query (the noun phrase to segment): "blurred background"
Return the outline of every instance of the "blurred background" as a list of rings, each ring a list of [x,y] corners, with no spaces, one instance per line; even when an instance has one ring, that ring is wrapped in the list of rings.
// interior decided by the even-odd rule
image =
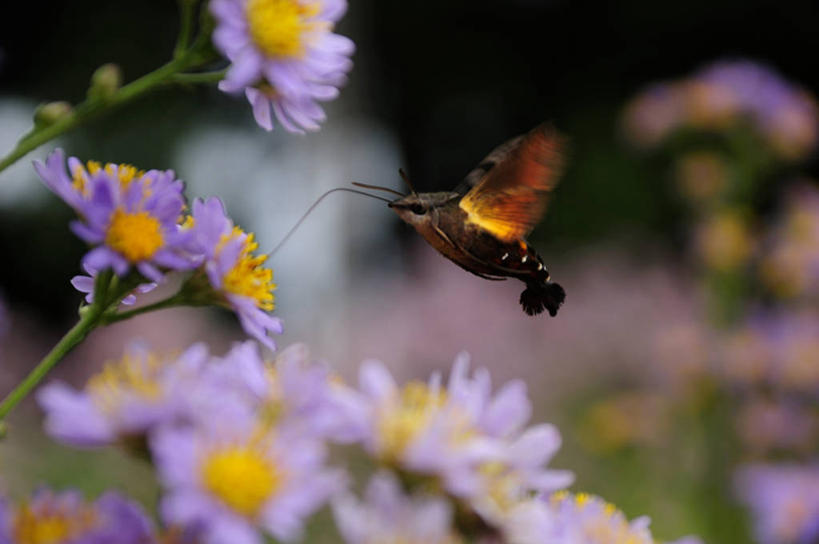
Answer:
[[[80,297],[69,284],[85,248],[66,228],[72,212],[39,183],[29,162],[58,146],[83,159],[131,163],[143,168],[173,168],[187,183],[189,197],[219,195],[238,224],[256,233],[262,249],[271,249],[317,197],[327,189],[359,181],[404,189],[396,170],[406,169],[418,190],[450,190],[491,148],[547,119],[570,138],[569,166],[544,220],[530,238],[568,298],[556,319],[527,317],[518,306],[518,282],[493,283],[471,276],[436,254],[381,203],[343,194],[328,198],[271,262],[278,285],[276,311],[287,328],[279,345],[302,341],[350,379],[364,357],[380,358],[403,377],[426,377],[432,369],[447,369],[458,350],[470,351],[475,365],[490,367],[496,382],[525,378],[539,419],[559,425],[565,445],[553,465],[577,472],[576,490],[600,494],[632,516],[649,514],[658,539],[694,532],[710,543],[819,543],[819,192],[816,154],[819,71],[816,58],[819,6],[813,1],[574,2],[541,0],[400,1],[357,0],[337,30],[356,41],[355,68],[320,132],[301,137],[278,130],[269,135],[255,125],[247,103],[208,88],[173,89],[153,94],[34,152],[0,176],[0,392],[5,394],[72,324]],[[154,0],[132,3],[87,1],[18,3],[16,15],[0,18],[0,148],[5,153],[30,126],[33,108],[43,101],[83,99],[91,73],[103,63],[116,62],[129,81],[163,63],[172,51],[178,22],[175,2]],[[10,420],[13,431],[0,445],[0,486],[14,496],[44,483],[96,492],[113,484],[148,502],[157,498],[147,467],[110,452],[76,453],[45,439],[31,398]],[[206,339],[217,354],[243,335],[231,315],[180,309],[165,311],[96,331],[54,374],[78,386],[133,338],[142,338],[159,350],[177,350]]]

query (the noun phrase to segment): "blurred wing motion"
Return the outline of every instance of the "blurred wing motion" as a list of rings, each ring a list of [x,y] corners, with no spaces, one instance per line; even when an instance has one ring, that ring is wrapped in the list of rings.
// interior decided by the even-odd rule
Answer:
[[[557,132],[546,125],[540,125],[525,135],[514,138],[496,148],[471,172],[457,190],[466,191],[459,204],[468,215],[468,220],[484,229],[500,239],[509,242],[525,237],[534,227],[541,218],[545,210],[549,193],[556,185],[563,168],[563,139]]]

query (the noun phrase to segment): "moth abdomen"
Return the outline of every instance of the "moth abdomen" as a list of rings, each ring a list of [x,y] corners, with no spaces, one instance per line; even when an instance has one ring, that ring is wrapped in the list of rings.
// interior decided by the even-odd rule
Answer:
[[[520,299],[520,303],[527,314],[532,316],[540,314],[546,309],[553,318],[565,300],[565,291],[561,285],[548,281],[529,281],[525,283],[527,287],[521,294]]]

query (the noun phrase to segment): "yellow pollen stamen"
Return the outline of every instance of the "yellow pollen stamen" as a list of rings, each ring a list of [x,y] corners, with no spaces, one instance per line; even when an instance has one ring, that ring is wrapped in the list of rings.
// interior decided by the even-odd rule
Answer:
[[[487,492],[489,497],[497,508],[502,512],[507,511],[519,502],[520,496],[521,482],[520,477],[505,464],[500,462],[488,462],[480,466],[479,470],[483,474],[487,481]]]
[[[434,413],[438,409],[446,402],[446,392],[431,390],[427,384],[417,381],[411,381],[405,385],[396,404],[387,409],[380,419],[378,426],[378,432],[381,442],[380,448],[382,457],[386,460],[391,462],[397,460],[409,444],[427,424]]]
[[[116,176],[119,181],[122,188],[126,188],[133,180],[141,178],[146,172],[128,164],[118,164],[108,163],[104,165],[96,161],[88,161],[85,167],[79,165],[75,167],[72,173],[72,182],[74,187],[81,192],[87,191],[87,184],[89,177],[103,170],[110,176]]]
[[[13,541],[18,544],[56,544],[70,540],[86,531],[95,524],[95,516],[93,510],[87,507],[79,512],[69,512],[61,511],[57,506],[40,511],[36,511],[27,505],[22,505],[13,519],[12,528]]]
[[[246,11],[250,29],[250,35],[257,46],[269,57],[299,58],[304,55],[307,36],[319,27],[319,22],[309,21],[318,14],[320,9],[320,2],[301,2],[297,0],[248,0]]]
[[[103,410],[112,412],[118,409],[126,393],[130,395],[136,395],[146,400],[153,401],[160,399],[162,391],[157,379],[162,367],[162,362],[156,355],[135,356],[126,352],[120,361],[106,363],[100,372],[89,379],[87,387],[95,403]]]
[[[147,212],[128,213],[119,208],[112,215],[105,241],[108,246],[122,255],[129,261],[133,263],[152,258],[157,251],[164,246],[164,240],[159,221]]]
[[[256,306],[265,311],[270,311],[274,309],[274,296],[272,292],[277,288],[273,281],[273,273],[271,269],[262,266],[268,255],[253,256],[252,252],[258,248],[258,244],[254,241],[254,235],[251,233],[246,236],[241,253],[235,264],[223,277],[223,287],[225,291],[251,298],[256,302]],[[230,237],[224,237],[216,251],[220,251],[230,239],[246,234],[236,226]]]
[[[201,465],[202,480],[205,488],[229,507],[245,516],[251,517],[256,515],[264,504],[279,488],[282,482],[282,474],[261,452],[247,446],[234,446],[209,453]]]

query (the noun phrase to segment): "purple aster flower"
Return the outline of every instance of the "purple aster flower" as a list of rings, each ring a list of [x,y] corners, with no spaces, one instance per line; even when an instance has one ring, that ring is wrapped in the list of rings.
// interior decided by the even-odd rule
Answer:
[[[759,544],[813,544],[819,539],[819,464],[801,466],[793,464],[784,465],[751,465],[738,470],[736,477],[736,487],[741,498],[749,507],[753,515],[755,535]]]
[[[266,420],[250,415],[244,418],[235,417],[228,421],[218,418],[200,422],[196,427],[165,427],[152,435],[151,448],[161,481],[166,490],[161,506],[162,517],[167,523],[202,530],[202,541],[209,543],[257,544],[262,542],[260,529],[282,540],[293,540],[299,536],[305,519],[325,503],[329,497],[344,485],[343,473],[325,468],[324,461],[325,453],[320,443],[303,436],[280,436]]]
[[[532,491],[551,492],[566,486],[573,480],[569,472],[548,470],[545,465],[559,448],[560,438],[554,426],[544,425],[523,429],[532,411],[523,382],[509,382],[493,396],[488,370],[480,369],[470,376],[468,355],[462,354],[456,359],[447,388],[442,387],[440,375],[434,374],[428,383],[412,381],[400,389],[382,363],[366,361],[360,370],[360,386],[367,408],[358,411],[364,433],[363,444],[369,452],[384,463],[400,470],[438,478],[449,493],[466,500],[490,523],[498,512]]]
[[[202,382],[206,389],[199,395],[204,405],[216,401],[220,406],[227,395],[231,395],[240,403],[244,402],[250,412],[258,413],[270,423],[276,425],[279,433],[306,434],[318,439],[330,439],[341,442],[349,442],[357,438],[359,430],[355,424],[354,409],[345,400],[346,385],[333,379],[326,365],[311,360],[308,348],[300,344],[293,345],[280,352],[272,362],[267,363],[261,358],[257,343],[250,341],[235,345],[224,358],[217,358],[206,367]],[[208,415],[212,410],[204,408],[196,410]]]
[[[695,78],[700,81],[726,90],[734,96],[740,112],[750,117],[761,131],[770,141],[776,150],[788,158],[798,158],[813,148],[816,142],[819,128],[819,116],[814,99],[805,92],[786,81],[773,68],[748,60],[717,62],[703,69]]]
[[[267,130],[272,130],[271,108],[284,128],[292,132],[316,131],[326,115],[317,102],[335,99],[338,95],[338,87],[346,81],[346,75],[352,67],[350,56],[354,50],[354,42],[331,31],[347,9],[346,0],[215,0],[209,6],[217,22],[213,37],[214,44],[232,63],[225,78],[220,84],[220,89],[229,93],[244,92],[251,105],[257,123]]]
[[[236,227],[226,215],[222,202],[216,197],[204,201],[197,199],[193,204],[193,227],[191,231],[195,251],[205,256],[204,269],[210,288],[217,293],[220,302],[236,313],[245,332],[272,350],[276,348],[268,333],[281,333],[283,329],[280,320],[267,314],[274,309],[274,285],[272,270],[263,266],[267,256],[254,256],[253,252],[259,247],[253,236]]]
[[[77,391],[65,384],[57,382],[43,387],[36,397],[46,413],[45,428],[50,435],[61,442],[81,447],[99,447],[121,439],[130,440],[144,436],[146,432],[155,426],[189,417],[191,401],[186,394],[194,385],[208,356],[207,349],[201,344],[194,345],[176,359],[168,360],[151,353],[144,345],[135,343],[128,348],[120,361],[109,363],[97,374],[91,377],[82,391]]]
[[[45,164],[35,160],[35,168],[47,186],[77,211],[82,219],[71,224],[72,229],[81,239],[95,247],[82,259],[85,270],[101,270],[112,268],[118,276],[123,276],[134,266],[145,278],[157,283],[164,278],[160,269],[185,270],[193,268],[198,264],[195,258],[185,251],[188,234],[178,225],[184,205],[183,185],[170,170],[141,172],[130,166],[109,164],[104,167],[90,162],[86,170],[75,157],[68,160],[74,176],[69,178],[64,168],[62,150],[57,150],[48,157]]]
[[[31,499],[15,508],[6,505],[5,518],[6,527],[0,526],[0,541],[4,544],[36,542],[46,542],[80,544],[147,544],[157,542],[152,524],[139,505],[113,492],[106,493],[93,503],[87,503],[79,492],[69,491],[58,493],[43,489],[35,493]]]
[[[368,482],[363,503],[350,495],[340,496],[333,501],[333,512],[337,528],[346,544],[369,544],[379,542],[395,542],[437,544],[452,544],[459,541],[452,528],[452,505],[441,497],[428,496],[410,497],[404,494],[399,483],[394,476],[388,473],[378,473]]]
[[[819,109],[813,96],[804,90],[786,81],[770,67],[748,60],[714,62],[689,78],[654,85],[637,96],[625,110],[624,125],[628,135],[636,144],[648,147],[656,146],[675,130],[685,126],[708,131],[721,131],[741,120],[746,120],[767,143],[772,151],[785,161],[803,159],[816,145],[819,135]]]

